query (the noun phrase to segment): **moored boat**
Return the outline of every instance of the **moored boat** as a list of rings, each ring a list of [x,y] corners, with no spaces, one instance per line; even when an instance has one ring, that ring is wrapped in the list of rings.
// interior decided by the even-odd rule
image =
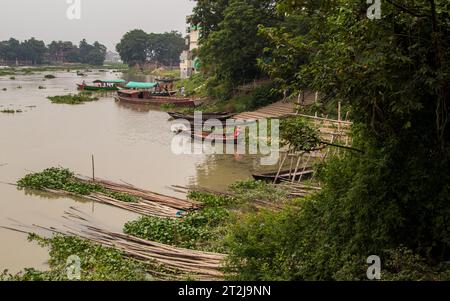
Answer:
[[[258,174],[254,174],[252,175],[255,180],[263,181],[272,183],[277,179],[276,184],[277,183],[281,183],[283,181],[292,181],[293,177],[295,181],[301,180],[299,179],[305,180],[310,179],[314,173],[314,170],[311,168],[306,168],[308,169],[296,171],[298,172],[294,174],[294,171],[287,170],[281,171],[277,178],[277,176],[278,172],[274,172]]]
[[[235,130],[234,134],[231,135],[227,134],[217,133],[213,133],[205,131],[198,133],[194,131],[186,130],[183,130],[179,131],[181,134],[189,136],[193,139],[199,141],[205,142],[226,143],[231,143],[238,144],[243,138],[239,130]]]
[[[215,119],[223,122],[231,118],[235,115],[234,113],[224,112],[214,112],[212,113],[202,113],[202,120],[203,122],[208,120]],[[182,119],[187,120],[191,122],[194,122],[195,118],[195,114],[185,114],[177,112],[168,112],[168,113],[172,118],[177,119]]]
[[[123,87],[126,82],[125,80],[95,80],[92,85],[87,84],[83,82],[82,84],[77,84],[79,90],[92,91],[115,91],[119,90]]]
[[[165,104],[171,104],[177,107],[195,107],[197,103],[195,100],[189,98],[169,97],[157,96],[153,95],[147,91],[131,90],[121,90],[117,92],[116,100],[118,101],[128,103],[139,104],[154,105],[159,106]]]
[[[170,96],[170,92],[167,96],[165,94],[161,95],[162,92],[156,92],[155,89],[159,85],[156,83],[130,82],[125,86],[126,90],[119,90],[117,93],[116,100],[122,102],[132,103],[137,104],[141,104],[154,105],[159,106],[165,104],[169,104],[173,105],[177,107],[194,107],[200,103],[195,100],[190,98]]]

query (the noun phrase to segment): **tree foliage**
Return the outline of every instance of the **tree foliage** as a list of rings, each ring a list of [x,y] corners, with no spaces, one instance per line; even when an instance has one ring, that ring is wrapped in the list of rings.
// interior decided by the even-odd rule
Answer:
[[[324,103],[340,101],[351,108],[351,118],[354,123],[354,146],[365,151],[361,154],[350,154],[342,158],[334,158],[322,167],[319,174],[323,187],[321,192],[280,213],[270,213],[251,216],[231,232],[232,253],[230,266],[241,270],[240,278],[253,279],[301,279],[314,280],[349,279],[365,279],[365,260],[369,255],[377,254],[389,262],[387,275],[404,279],[442,279],[441,263],[450,260],[450,136],[448,126],[450,99],[448,90],[450,75],[450,8],[446,0],[384,1],[381,20],[369,20],[366,14],[368,6],[364,1],[337,0],[327,1],[286,0],[277,2],[280,15],[286,16],[284,25],[261,28],[260,32],[271,40],[265,52],[270,58],[259,62],[266,72],[294,91],[309,89],[322,92]],[[398,263],[398,256],[393,254],[409,254],[416,264]]]
[[[7,41],[0,41],[0,59],[9,62],[24,61],[37,65],[52,62],[56,62],[83,63],[93,65],[103,65],[106,54],[106,47],[98,42],[97,41],[92,45],[88,44],[84,38],[80,43],[79,47],[71,42],[52,41],[47,47],[43,41],[31,38],[22,42],[12,38]]]
[[[123,61],[129,65],[143,64],[148,62],[168,66],[178,65],[181,52],[186,48],[185,41],[181,35],[181,34],[175,31],[163,33],[162,34],[152,33],[148,34],[142,30],[132,30],[124,35],[120,43],[116,47]]]
[[[201,25],[206,34],[202,39],[199,54],[205,69],[207,73],[216,77],[219,81],[238,82],[242,82],[256,78],[260,75],[260,70],[257,65],[257,59],[262,56],[263,49],[266,42],[265,38],[257,34],[259,25],[273,25],[275,20],[273,7],[274,1],[268,0],[262,1],[240,0],[231,0],[229,1],[199,1],[195,11],[198,15],[194,16],[194,20],[199,19],[206,15],[207,19],[203,20]]]

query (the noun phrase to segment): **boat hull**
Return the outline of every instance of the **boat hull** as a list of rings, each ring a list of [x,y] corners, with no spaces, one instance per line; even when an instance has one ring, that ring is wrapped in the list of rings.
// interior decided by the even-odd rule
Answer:
[[[201,134],[198,134],[194,132],[188,131],[181,131],[181,134],[188,136],[189,136],[194,140],[204,142],[211,142],[229,144],[237,144],[244,138],[241,136],[237,137],[217,134],[213,134],[205,132]]]
[[[170,97],[154,96],[149,97],[145,98],[134,98],[130,97],[116,96],[116,101],[127,103],[146,105],[152,105],[159,106],[165,104],[171,104],[177,107],[195,107],[196,103],[194,100],[190,99]]]
[[[273,183],[277,177],[277,171],[272,173],[258,174],[254,174],[252,175],[255,180],[263,181],[271,183]],[[297,172],[294,177],[295,181],[299,181],[301,177],[302,180],[306,180],[311,178],[314,172],[313,169],[308,169],[306,170]],[[277,184],[282,182],[283,181],[292,181],[293,175],[293,171],[291,174],[291,172],[287,170],[285,171],[281,171],[279,176],[276,182]]]
[[[202,116],[202,121],[204,122],[208,120],[215,119],[224,122],[234,116],[236,114],[228,113],[203,113]],[[193,115],[184,114],[175,112],[168,112],[168,113],[172,118],[177,119],[182,119],[187,120],[191,123],[195,121],[195,116]]]
[[[79,90],[90,91],[117,91],[120,89],[117,87],[99,87],[95,86],[81,85],[77,85]]]

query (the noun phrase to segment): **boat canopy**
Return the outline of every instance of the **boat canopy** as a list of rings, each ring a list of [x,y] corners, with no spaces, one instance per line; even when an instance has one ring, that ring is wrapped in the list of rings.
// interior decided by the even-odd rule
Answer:
[[[150,89],[155,87],[159,84],[151,82],[150,82],[129,82],[126,86],[126,88],[133,89]]]
[[[99,83],[116,84],[121,84],[126,82],[125,80],[121,79],[116,79],[112,80],[97,80],[93,82],[95,83]]]

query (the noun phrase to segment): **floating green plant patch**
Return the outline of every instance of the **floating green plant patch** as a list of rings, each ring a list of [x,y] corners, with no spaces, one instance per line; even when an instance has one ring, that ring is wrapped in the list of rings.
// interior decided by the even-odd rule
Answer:
[[[61,168],[50,168],[41,172],[29,174],[24,177],[17,182],[19,189],[28,188],[42,190],[48,189],[53,190],[59,190],[68,192],[82,196],[86,196],[96,192],[101,193],[109,197],[123,202],[132,203],[136,203],[140,200],[137,197],[124,193],[115,192],[107,189],[99,184],[88,183],[81,181],[75,177],[74,173],[67,169]]]
[[[96,97],[91,97],[90,94],[80,93],[75,95],[71,94],[62,96],[49,96],[48,98],[52,103],[59,104],[74,104],[72,105],[81,104],[88,102],[96,101],[99,99]]]

